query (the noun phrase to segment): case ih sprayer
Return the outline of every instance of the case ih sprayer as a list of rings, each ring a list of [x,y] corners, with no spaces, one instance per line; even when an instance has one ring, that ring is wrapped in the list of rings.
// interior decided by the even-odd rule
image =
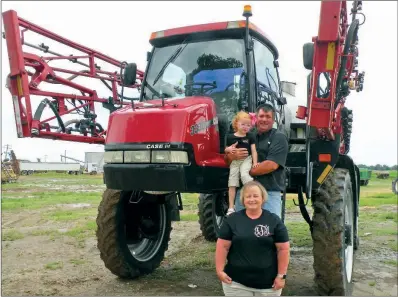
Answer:
[[[326,1],[321,3],[318,37],[303,46],[303,66],[309,70],[307,94],[302,105],[293,95],[294,84],[281,81],[278,70],[278,50],[268,37],[248,20],[252,14],[250,6],[244,6],[244,20],[197,25],[154,32],[149,40],[154,49],[148,53],[146,71],[137,70],[136,64],[119,61],[101,53],[68,40],[19,17],[15,11],[3,12],[4,25],[10,68],[7,84],[12,96],[18,137],[29,137],[89,143],[104,144],[105,153],[104,180],[106,187],[99,208],[97,223],[98,248],[106,267],[115,275],[125,278],[134,278],[151,272],[159,266],[167,249],[171,231],[171,222],[179,219],[179,212],[183,207],[180,193],[199,193],[199,219],[202,232],[207,240],[214,241],[227,209],[227,182],[229,169],[224,159],[224,136],[231,128],[231,117],[239,110],[254,112],[259,103],[270,102],[276,109],[276,127],[285,133],[289,140],[286,181],[287,189],[281,196],[284,205],[286,193],[297,193],[301,213],[308,224],[313,241],[315,281],[320,295],[348,295],[352,293],[352,277],[355,251],[358,247],[358,207],[360,184],[359,171],[353,160],[348,156],[352,126],[352,112],[345,107],[345,101],[351,90],[362,91],[364,74],[357,71],[359,15],[362,1],[354,1],[351,12],[345,1]],[[67,46],[81,54],[61,53],[45,44],[31,44],[24,34],[28,32],[33,32]],[[94,90],[77,82],[82,77],[101,81],[110,91],[109,97],[102,97]],[[107,130],[98,122],[95,107],[99,103],[110,112]],[[59,60],[67,61],[71,65],[82,67],[79,71],[53,66]],[[139,101],[124,95],[129,88],[139,90]],[[311,219],[307,210],[307,204],[310,199],[314,211]],[[22,47],[38,49],[38,54],[26,53]],[[53,117],[43,118],[44,110],[53,112]],[[78,111],[82,118],[65,119]],[[62,87],[69,91],[53,91],[48,87]],[[35,111],[32,99],[41,98]],[[349,25],[349,13],[353,17]]]

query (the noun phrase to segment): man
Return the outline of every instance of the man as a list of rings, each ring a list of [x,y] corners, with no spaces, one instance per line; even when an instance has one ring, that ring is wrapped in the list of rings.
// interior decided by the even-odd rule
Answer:
[[[285,191],[285,167],[288,151],[288,141],[286,136],[272,127],[275,121],[275,110],[271,104],[265,104],[258,107],[256,113],[256,127],[252,132],[256,137],[256,146],[258,154],[258,159],[259,165],[255,168],[251,168],[250,175],[264,186],[268,193],[268,198],[263,207],[271,212],[276,214],[281,218],[282,210],[281,192]],[[234,160],[245,159],[248,155],[247,149],[235,149],[234,152],[226,155],[225,159],[228,164]],[[235,211],[243,209],[239,199],[240,193],[239,189],[236,194],[235,203]]]

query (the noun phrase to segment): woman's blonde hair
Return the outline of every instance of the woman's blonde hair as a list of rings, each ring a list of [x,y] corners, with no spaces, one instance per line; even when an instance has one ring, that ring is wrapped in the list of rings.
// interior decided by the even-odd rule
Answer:
[[[250,116],[247,112],[241,111],[234,116],[234,117],[232,121],[232,126],[235,132],[239,131],[238,130],[238,122],[243,119],[247,119],[251,121],[251,117]]]
[[[266,190],[259,182],[255,181],[248,181],[243,187],[241,191],[240,198],[241,205],[244,206],[244,198],[246,190],[252,187],[258,187],[260,190],[262,197],[262,204],[263,204],[267,201],[268,195]]]

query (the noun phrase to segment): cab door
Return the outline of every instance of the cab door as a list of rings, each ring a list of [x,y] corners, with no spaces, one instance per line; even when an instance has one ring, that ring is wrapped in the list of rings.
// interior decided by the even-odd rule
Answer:
[[[256,107],[260,105],[265,103],[269,103],[275,107],[276,113],[276,118],[275,122],[274,127],[277,128],[282,114],[281,106],[277,104],[277,99],[280,95],[280,85],[277,67],[276,69],[274,61],[274,56],[271,50],[264,44],[257,39],[253,37],[253,41],[254,49],[253,47],[254,57],[254,67],[256,75]]]

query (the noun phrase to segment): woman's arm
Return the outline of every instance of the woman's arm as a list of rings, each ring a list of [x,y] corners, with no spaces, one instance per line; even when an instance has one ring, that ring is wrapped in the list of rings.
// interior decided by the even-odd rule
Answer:
[[[288,264],[289,266],[290,254],[290,244],[289,242],[285,242],[283,243],[275,243],[277,249],[278,265],[278,274],[287,274]]]
[[[289,266],[290,252],[290,243],[288,242],[284,242],[282,243],[275,243],[277,250],[278,270],[278,274],[274,281],[273,288],[275,290],[283,289],[285,286],[285,279],[282,278],[282,275],[287,274],[288,264]]]
[[[215,259],[216,272],[219,280],[225,283],[231,283],[232,281],[230,277],[224,272],[224,269],[226,261],[230,246],[231,246],[231,241],[226,240],[218,238],[216,246]]]

